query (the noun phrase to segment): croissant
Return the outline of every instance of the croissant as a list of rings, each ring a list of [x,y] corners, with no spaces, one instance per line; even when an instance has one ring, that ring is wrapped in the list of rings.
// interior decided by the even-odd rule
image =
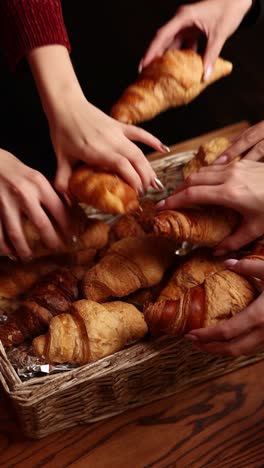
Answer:
[[[83,165],[75,170],[72,175],[69,182],[69,189],[72,195],[80,202],[86,204],[106,213],[119,214],[128,213],[138,208],[138,199],[135,190],[117,175],[95,170]]]
[[[196,252],[190,257],[177,267],[165,287],[161,291],[157,300],[158,301],[169,299],[177,300],[187,290],[204,282],[207,277],[221,270],[225,269],[223,259],[218,257],[212,257],[209,252],[203,251]]]
[[[86,298],[99,302],[103,302],[112,297],[123,297],[135,291],[140,288],[144,288],[152,286],[160,282],[166,270],[173,261],[173,256],[175,248],[174,242],[169,239],[154,237],[156,236],[146,236],[142,238],[135,238],[131,237],[123,239],[113,244],[108,250],[103,258],[85,274],[83,281],[83,291]]]
[[[232,64],[219,57],[216,62],[210,80],[206,82],[203,81],[203,64],[202,57],[192,50],[168,50],[163,56],[156,59],[147,67],[142,71],[135,83],[129,86],[113,107],[111,111],[111,116],[122,122],[130,124],[136,124],[150,119],[162,112],[172,107],[177,107],[187,104],[199,95],[208,85],[232,72]]]
[[[106,303],[102,305],[89,300],[80,300],[73,304],[71,310],[71,314],[63,314],[55,317],[51,320],[49,330],[47,334],[35,338],[33,342],[34,353],[49,362],[54,363],[62,363],[66,362],[83,364],[97,360],[123,349],[127,345],[143,337],[147,331],[147,327],[142,314],[132,305],[121,302],[116,302]]]
[[[76,252],[83,250],[90,250],[90,258],[94,257],[97,250],[105,246],[108,240],[109,226],[101,220],[95,219],[88,219],[81,209],[81,214],[74,217],[75,225],[77,228],[78,234],[76,243],[72,245],[63,244],[61,251],[61,253],[65,253],[72,254],[72,259],[74,260]],[[29,245],[35,257],[51,255],[52,252],[42,243],[39,232],[35,226],[28,219],[24,219],[23,225],[26,238]],[[80,213],[79,209],[76,206],[76,210]]]
[[[72,303],[78,299],[78,280],[69,269],[59,269],[43,277],[27,295],[19,308],[10,317],[4,324],[0,325],[0,338],[4,346],[7,347],[14,345],[19,345],[27,339],[32,338],[44,332],[45,332],[52,317],[61,313],[68,312]]]
[[[155,216],[153,221],[155,234],[161,236],[166,236],[180,243],[187,241],[194,245],[213,247],[223,240],[226,236],[230,235],[238,223],[239,217],[237,213],[230,209],[219,207],[210,206],[208,207],[189,209],[178,211],[169,210],[160,212]]]
[[[230,318],[247,307],[256,296],[256,292],[252,284],[245,278],[229,270],[224,270],[207,277],[203,283],[185,291],[178,300],[168,299],[149,305],[146,309],[144,315],[150,331],[153,336],[167,335],[181,337],[193,329],[215,325],[220,321],[225,320]]]
[[[230,146],[231,142],[227,138],[223,137],[218,137],[200,146],[197,152],[193,158],[183,167],[183,175],[185,179],[194,172],[198,172],[200,168],[206,166],[210,165],[217,159],[219,155],[223,152]]]

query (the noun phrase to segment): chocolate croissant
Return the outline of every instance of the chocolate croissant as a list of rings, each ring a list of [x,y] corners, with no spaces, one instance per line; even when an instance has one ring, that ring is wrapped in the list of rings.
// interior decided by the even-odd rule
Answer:
[[[156,236],[146,236],[142,238],[128,237],[113,244],[108,250],[103,258],[85,274],[83,281],[83,290],[85,298],[98,302],[103,302],[112,297],[123,297],[128,295],[138,289],[152,286],[160,282],[166,270],[174,260],[175,243],[169,239],[154,237]]]
[[[147,331],[147,327],[143,316],[133,305],[122,302],[114,302],[102,304],[87,300],[81,300],[74,303],[71,308],[71,314],[64,314],[54,317],[51,321],[48,333],[34,339],[33,344],[33,349],[37,355],[46,361],[53,363],[74,363],[83,364],[97,360],[123,349],[127,345],[143,337]]]
[[[147,67],[145,68],[134,83],[128,87],[120,98],[113,107],[111,111],[111,116],[122,122],[130,124],[136,124],[150,119],[169,108],[181,106],[187,104],[195,98],[210,84],[219,79],[231,73],[233,64],[220,58],[217,59],[211,76],[208,82],[203,81],[203,74],[204,70],[202,57],[192,50],[168,50],[163,56],[156,59]]]
[[[136,191],[117,175],[106,172],[98,171],[87,166],[84,165],[74,170],[69,182],[69,189],[71,194],[80,202],[86,204],[106,213],[119,214],[128,213],[138,208],[139,207]]]
[[[207,207],[189,209],[178,211],[169,210],[160,212],[155,216],[153,221],[155,234],[161,236],[165,236],[174,240],[180,243],[187,241],[194,245],[210,247],[216,246],[220,242],[226,237],[231,234],[237,225],[239,220],[239,215],[232,210],[220,207],[209,206]]]
[[[251,283],[245,278],[229,270],[224,270],[207,277],[203,283],[185,291],[178,300],[168,299],[149,305],[146,309],[144,315],[150,331],[153,336],[167,335],[180,337],[183,336],[191,330],[214,325],[222,321],[230,318],[248,306],[256,296],[256,291]]]
[[[59,269],[43,277],[27,295],[21,305],[10,317],[4,324],[0,325],[0,339],[5,347],[22,344],[27,339],[31,339],[47,330],[50,321],[52,317],[61,313],[68,312],[72,303],[78,299],[78,280],[69,269]]]
[[[222,153],[230,146],[231,142],[227,138],[223,137],[218,137],[200,146],[197,152],[194,156],[183,168],[183,175],[185,179],[193,173],[198,172],[201,167],[207,166],[212,164],[218,157]]]

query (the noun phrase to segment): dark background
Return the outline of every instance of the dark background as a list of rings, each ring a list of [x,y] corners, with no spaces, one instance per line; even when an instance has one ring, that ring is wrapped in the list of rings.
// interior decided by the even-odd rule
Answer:
[[[171,0],[154,1],[138,0],[124,0],[102,1],[64,0],[63,5],[64,17],[72,47],[72,59],[79,79],[86,96],[92,103],[107,112],[125,87],[136,77],[138,63],[156,29],[172,16],[178,3]],[[146,123],[144,127],[159,137],[164,143],[168,145],[244,119],[254,122],[264,119],[264,57],[263,53],[264,35],[264,22],[254,27],[239,30],[225,45],[222,56],[233,61],[234,70],[231,76],[216,83],[203,92],[201,96],[186,107],[169,111]],[[0,146],[12,152],[26,163],[52,177],[54,170],[55,159],[50,141],[48,128],[30,72],[24,66],[14,74],[10,73],[2,56],[0,60],[1,85]]]

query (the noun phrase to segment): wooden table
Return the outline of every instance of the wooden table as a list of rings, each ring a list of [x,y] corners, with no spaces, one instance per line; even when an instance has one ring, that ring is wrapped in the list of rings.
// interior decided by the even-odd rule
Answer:
[[[25,468],[45,466],[50,468],[72,466],[94,468],[185,468],[189,467],[198,468],[204,467],[215,468],[255,468],[264,466],[264,361],[233,373],[207,382],[188,391],[162,400],[104,421],[57,433],[39,441],[26,440],[21,434],[14,414],[4,394],[0,393],[0,466]],[[238,124],[190,141],[177,145],[172,149],[182,151],[196,147],[204,140],[219,135],[227,135],[231,138],[247,126],[246,121]]]

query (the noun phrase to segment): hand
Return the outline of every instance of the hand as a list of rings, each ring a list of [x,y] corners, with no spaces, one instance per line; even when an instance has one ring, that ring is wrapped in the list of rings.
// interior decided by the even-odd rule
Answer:
[[[164,54],[167,49],[173,49],[190,48],[196,50],[198,49],[198,42],[200,38],[205,36],[207,41],[203,59],[204,59],[204,80],[209,79],[214,64],[227,38],[235,31],[250,8],[252,4],[252,0],[205,0],[190,5],[186,5],[181,7],[176,11],[176,15],[166,24],[158,30],[156,35],[140,63],[140,70],[150,64],[153,59]]]
[[[215,326],[197,330],[193,330],[186,336],[196,347],[202,351],[206,351],[214,354],[227,355],[235,357],[243,355],[250,355],[264,350],[264,291],[260,296],[245,309],[230,319]],[[226,262],[231,270],[239,274],[256,277],[263,281],[264,279],[264,260],[242,260],[238,261],[233,259]]]
[[[35,49],[28,54],[28,60],[32,70],[49,123],[51,136],[58,163],[55,185],[60,192],[65,193],[68,188],[68,182],[74,165],[79,161],[83,161],[89,165],[116,172],[141,194],[149,186],[158,187],[155,181],[156,175],[142,152],[131,140],[142,142],[159,151],[166,152],[167,148],[156,138],[144,130],[130,125],[126,125],[115,120],[105,114],[88,102],[82,92],[70,61],[68,51],[62,46],[54,45]]]
[[[222,255],[231,250],[236,250],[263,235],[264,233],[264,164],[247,160],[243,160],[238,162],[234,162],[227,165],[214,165],[201,168],[200,171],[189,176],[183,184],[177,189],[173,195],[157,204],[157,209],[176,209],[188,206],[203,204],[221,205],[235,210],[241,214],[241,222],[237,230],[221,242],[217,247],[215,254]]]
[[[263,121],[249,128],[242,132],[243,133],[233,140],[232,145],[221,155],[219,157],[213,164],[226,164],[232,161],[239,156],[243,156],[243,159],[247,159],[255,161],[261,160],[264,156],[264,121]]]
[[[31,257],[33,254],[27,242],[23,231],[22,218],[25,216],[35,225],[39,232],[41,240],[49,249],[60,250],[62,246],[62,242],[54,228],[49,216],[56,220],[59,228],[65,236],[69,236],[70,229],[66,211],[62,202],[46,178],[40,173],[30,168],[22,163],[13,155],[1,149],[0,152],[0,255],[18,256],[24,259]]]

